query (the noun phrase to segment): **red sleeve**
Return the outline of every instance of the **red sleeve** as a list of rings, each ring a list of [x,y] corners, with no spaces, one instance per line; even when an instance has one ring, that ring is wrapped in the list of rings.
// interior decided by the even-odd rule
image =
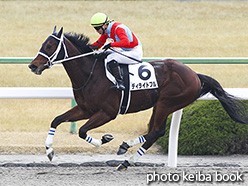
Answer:
[[[126,33],[124,29],[120,27],[119,26],[116,30],[116,35],[119,37],[120,41],[115,42],[111,43],[111,46],[114,47],[122,47],[126,48],[129,47],[130,43],[130,42]]]
[[[107,37],[105,35],[101,35],[99,39],[95,42],[90,45],[92,45],[98,47],[98,49],[102,47],[106,41]]]

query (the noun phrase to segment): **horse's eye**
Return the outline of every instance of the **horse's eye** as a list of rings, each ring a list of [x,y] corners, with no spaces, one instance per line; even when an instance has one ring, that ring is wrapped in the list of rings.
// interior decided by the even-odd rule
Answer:
[[[52,47],[52,45],[48,44],[47,47],[47,49],[51,49]]]

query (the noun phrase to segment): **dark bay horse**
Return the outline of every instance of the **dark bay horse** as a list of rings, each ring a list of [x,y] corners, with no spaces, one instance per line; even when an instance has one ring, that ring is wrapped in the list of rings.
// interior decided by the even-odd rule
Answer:
[[[52,160],[54,153],[52,146],[54,134],[57,127],[63,122],[73,122],[85,119],[90,119],[79,129],[79,137],[96,146],[99,146],[112,140],[113,136],[108,134],[99,139],[95,139],[86,134],[88,131],[101,126],[116,118],[119,110],[121,96],[121,92],[110,89],[113,84],[106,78],[105,73],[104,59],[99,55],[95,55],[89,44],[89,38],[82,34],[63,33],[63,28],[57,33],[55,28],[53,33],[46,39],[37,55],[29,66],[33,73],[40,75],[42,71],[50,67],[56,62],[61,61],[71,81],[74,95],[77,105],[63,114],[56,117],[52,122],[46,141],[47,156]],[[118,166],[118,170],[124,170],[146,152],[158,138],[164,135],[166,122],[168,115],[190,104],[203,95],[209,92],[213,94],[221,103],[226,111],[234,121],[242,123],[248,123],[246,107],[237,99],[225,92],[219,83],[214,79],[208,76],[195,73],[190,68],[178,61],[171,59],[155,61],[148,62],[154,67],[159,88],[155,89],[134,91],[131,94],[130,104],[127,113],[133,113],[148,109],[153,107],[153,111],[149,124],[148,133],[133,139],[123,142],[120,146],[117,154],[123,154],[131,147],[138,144],[144,143],[135,154]],[[70,57],[82,55],[83,54],[90,54],[88,55],[71,59]],[[64,61],[66,58],[71,60]]]

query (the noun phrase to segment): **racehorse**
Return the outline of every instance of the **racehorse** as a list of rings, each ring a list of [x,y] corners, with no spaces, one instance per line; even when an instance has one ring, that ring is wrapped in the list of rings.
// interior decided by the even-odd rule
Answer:
[[[90,130],[101,126],[116,118],[119,112],[120,102],[122,93],[120,91],[109,89],[114,84],[106,78],[104,60],[102,53],[97,53],[89,46],[89,38],[83,34],[71,33],[67,33],[63,34],[63,27],[58,33],[55,26],[53,33],[46,39],[37,55],[29,65],[30,70],[39,76],[43,70],[50,68],[54,64],[61,61],[71,81],[74,95],[77,105],[63,114],[56,117],[52,122],[46,141],[46,152],[49,159],[52,160],[54,153],[52,146],[54,134],[57,127],[63,122],[73,122],[85,119],[89,119],[79,130],[79,137],[96,146],[99,146],[112,140],[113,136],[109,134],[102,136],[102,139],[95,139],[86,134]],[[152,115],[150,119],[148,133],[122,143],[119,148],[117,154],[124,154],[131,147],[138,144],[143,144],[137,152],[118,166],[117,170],[126,170],[128,166],[137,161],[153,144],[157,139],[165,134],[165,129],[167,117],[172,113],[190,104],[200,97],[210,92],[219,100],[226,111],[234,121],[242,123],[248,123],[246,108],[239,100],[225,92],[219,83],[214,79],[206,75],[198,74],[182,63],[176,60],[169,59],[148,62],[155,68],[155,74],[159,88],[153,89],[135,91],[131,93],[131,98],[129,107],[126,113],[133,113],[148,109],[153,108]]]

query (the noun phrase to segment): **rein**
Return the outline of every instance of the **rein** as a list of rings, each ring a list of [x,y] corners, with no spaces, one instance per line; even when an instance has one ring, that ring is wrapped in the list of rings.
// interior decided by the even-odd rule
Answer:
[[[52,64],[56,64],[61,63],[75,59],[80,58],[87,56],[101,53],[101,51],[94,51],[92,52],[87,53],[83,54],[82,54],[75,56],[70,57],[60,60],[52,62]]]
[[[96,58],[91,69],[90,74],[88,78],[82,87],[78,88],[73,88],[74,92],[75,91],[83,90],[85,88],[92,76],[96,65],[98,59]]]

